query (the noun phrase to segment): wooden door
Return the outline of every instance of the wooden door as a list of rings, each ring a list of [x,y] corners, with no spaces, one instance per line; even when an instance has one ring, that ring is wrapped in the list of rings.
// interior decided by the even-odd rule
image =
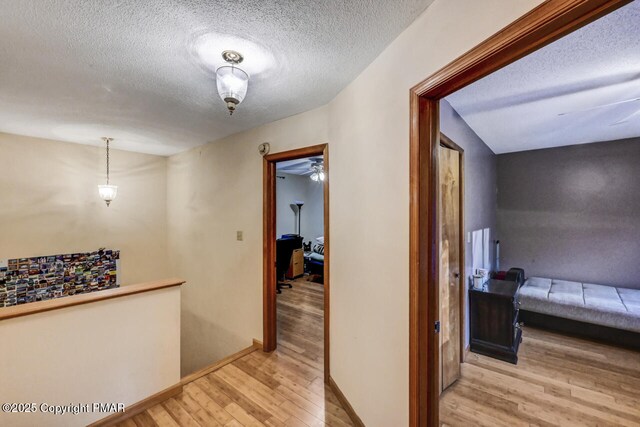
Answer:
[[[460,344],[461,324],[460,320],[461,280],[460,264],[461,254],[460,242],[461,220],[460,209],[461,179],[461,152],[440,145],[439,156],[440,226],[440,265],[439,276],[440,308],[441,386],[440,391],[444,390],[456,381],[460,375],[461,346]]]

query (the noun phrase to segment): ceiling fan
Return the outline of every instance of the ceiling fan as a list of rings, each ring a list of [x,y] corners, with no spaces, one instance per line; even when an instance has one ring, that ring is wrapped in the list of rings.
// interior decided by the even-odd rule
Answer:
[[[640,97],[635,97],[637,98],[633,98],[621,101],[610,103],[600,105],[583,109],[561,113],[557,116],[564,116],[572,114],[587,112],[604,108],[617,106],[618,105],[632,103],[640,101]],[[640,107],[636,111],[625,117],[611,124],[608,126],[612,126],[628,122],[632,117],[640,115]]]
[[[310,176],[311,179],[315,181],[324,181],[325,177],[323,157],[313,157],[311,158],[306,158],[295,161],[288,165],[287,165],[277,169],[281,172],[306,176]]]

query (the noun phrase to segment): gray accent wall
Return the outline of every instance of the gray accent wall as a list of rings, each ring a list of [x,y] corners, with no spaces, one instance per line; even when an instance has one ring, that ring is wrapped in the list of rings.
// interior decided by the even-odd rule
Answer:
[[[603,142],[498,155],[498,228],[501,244],[501,267],[523,267],[528,276],[537,276],[640,289],[640,139]]]

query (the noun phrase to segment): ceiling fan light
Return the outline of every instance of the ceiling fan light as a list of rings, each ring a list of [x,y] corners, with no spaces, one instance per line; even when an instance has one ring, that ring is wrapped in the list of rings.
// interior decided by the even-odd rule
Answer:
[[[324,171],[321,170],[318,175],[319,175],[319,179],[322,181],[326,180],[325,179],[325,175]]]
[[[246,72],[232,65],[228,66],[221,66],[216,72],[216,80],[218,93],[227,106],[228,109],[231,115],[238,104],[240,104],[244,99],[247,93],[249,77]]]
[[[313,172],[310,177],[313,181],[317,182],[320,178],[319,174],[317,172]]]

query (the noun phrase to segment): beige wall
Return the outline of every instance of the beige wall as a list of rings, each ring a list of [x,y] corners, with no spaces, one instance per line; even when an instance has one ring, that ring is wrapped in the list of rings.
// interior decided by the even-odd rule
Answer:
[[[34,403],[38,405],[38,412],[18,414],[0,412],[0,425],[18,427],[25,426],[83,426],[111,414],[93,413],[55,415],[41,412],[39,404],[58,405],[104,403],[123,403],[128,406],[179,382],[180,378],[180,287],[173,287],[139,294],[0,321],[0,341],[4,349],[0,366],[0,394],[2,402]]]
[[[108,208],[98,195],[97,186],[105,181],[105,150],[101,148],[0,133],[0,157],[3,163],[0,172],[0,259],[89,251],[104,247],[121,250],[121,284],[130,284],[168,277],[166,230],[166,158],[115,150],[111,151],[112,183],[119,186],[117,199]]]
[[[183,374],[248,345],[252,338],[262,338],[262,164],[256,148],[261,142],[271,142],[273,152],[325,142],[330,144],[331,213],[331,374],[368,427],[408,424],[408,326],[409,124],[409,88],[531,9],[542,0],[487,0],[480,2],[460,0],[437,0],[328,106],[247,131],[169,159],[169,231],[175,274],[187,279],[183,305]],[[235,242],[235,230],[245,230],[245,241]]]
[[[262,339],[262,184],[263,160],[258,151],[258,144],[270,141],[273,152],[327,142],[327,108],[322,108],[259,127],[171,157],[168,164],[168,198],[169,242],[172,273],[188,281],[183,294],[182,327],[182,371],[184,375],[250,345],[253,338]],[[244,234],[244,241],[236,241],[236,233],[240,229]]]
[[[530,10],[540,0],[437,0],[374,61],[365,71],[330,103],[329,132],[331,176],[330,224],[331,230],[331,374],[367,426],[408,425],[409,274],[409,88]],[[370,174],[372,164],[379,173]]]

